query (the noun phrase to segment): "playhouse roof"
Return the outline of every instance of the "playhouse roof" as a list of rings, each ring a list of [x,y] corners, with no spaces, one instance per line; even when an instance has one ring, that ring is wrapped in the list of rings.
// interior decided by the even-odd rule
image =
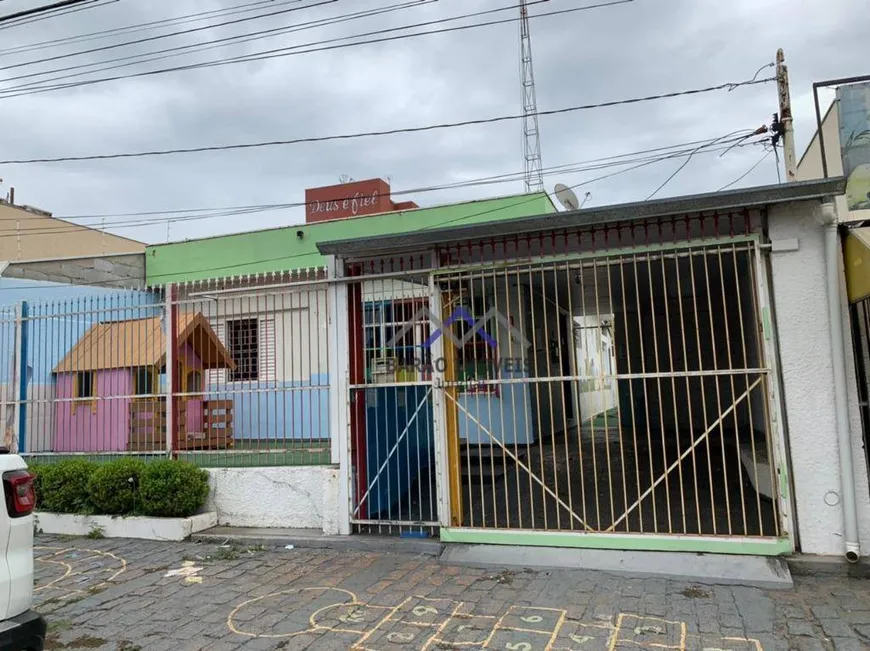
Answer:
[[[59,363],[54,369],[54,373],[62,373],[153,366],[161,367],[165,364],[166,342],[161,317],[149,318],[99,323],[91,327]],[[183,312],[178,314],[178,347],[188,341],[206,369],[235,367],[231,354],[221,342],[202,313]]]

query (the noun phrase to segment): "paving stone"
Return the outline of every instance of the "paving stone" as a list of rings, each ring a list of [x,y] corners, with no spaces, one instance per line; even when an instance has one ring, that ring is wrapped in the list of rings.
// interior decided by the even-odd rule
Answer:
[[[587,571],[503,571],[441,565],[435,558],[405,554],[301,549],[227,552],[216,545],[113,540],[70,540],[41,536],[36,544],[51,547],[73,566],[73,573],[64,579],[56,566],[36,559],[36,606],[65,628],[52,639],[65,646],[88,634],[92,647],[116,650],[139,647],[144,651],[337,650],[411,651],[488,644],[487,648],[620,649],[726,649],[730,651],[848,651],[870,647],[870,593],[864,580],[833,576],[796,577],[793,591],[768,591],[738,586],[696,586],[680,581],[599,574]],[[165,575],[190,563],[199,568],[191,577]]]

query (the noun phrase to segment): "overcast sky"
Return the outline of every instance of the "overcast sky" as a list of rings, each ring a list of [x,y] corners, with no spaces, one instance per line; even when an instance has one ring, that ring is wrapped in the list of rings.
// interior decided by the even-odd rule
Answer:
[[[516,114],[522,111],[517,23],[286,57],[121,80],[44,93],[0,98],[0,160],[180,148],[380,130]],[[799,155],[814,131],[811,84],[815,80],[868,73],[870,55],[865,0],[636,0],[627,4],[531,20],[538,104],[540,111],[747,80],[783,46],[790,69]],[[423,133],[234,151],[119,160],[0,166],[3,194],[14,185],[17,200],[66,216],[302,202],[305,188],[337,183],[340,176],[389,178],[394,192],[522,171],[523,164],[521,123],[507,122]],[[25,52],[7,52],[8,48],[249,3],[254,0],[118,0],[107,5],[0,30],[0,90],[42,77],[11,81],[10,77],[116,58],[397,4],[402,0],[337,0],[314,8],[324,0],[301,0],[300,10],[237,24],[35,65],[12,65],[288,8],[287,0],[277,0],[257,11]],[[543,166],[572,165],[601,157],[715,137],[768,123],[778,107],[774,83],[735,90],[540,118]],[[514,0],[439,0],[392,13],[240,43],[74,79],[80,80],[200,62],[512,5]],[[118,233],[152,243],[296,223],[305,219],[301,208],[279,211],[114,229]],[[736,148],[725,156],[698,154],[657,196],[713,191],[737,178],[765,154],[761,146]],[[590,206],[644,199],[685,160],[675,158],[576,188],[579,195],[591,191]],[[423,206],[523,192],[522,181],[404,195]],[[759,185],[778,181],[774,159],[771,155],[738,185]],[[557,181],[573,186],[616,169],[545,176],[548,191]],[[582,0],[551,0],[531,7],[531,15],[578,6]],[[0,16],[51,0],[0,0]],[[512,11],[450,24],[514,17]]]

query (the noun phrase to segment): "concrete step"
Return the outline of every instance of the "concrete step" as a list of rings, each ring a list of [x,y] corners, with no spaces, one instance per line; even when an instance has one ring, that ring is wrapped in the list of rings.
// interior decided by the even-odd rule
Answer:
[[[333,536],[311,529],[219,527],[191,535],[193,540],[212,543],[283,548],[290,544],[295,548],[349,550],[389,553],[421,554],[436,557],[445,563],[478,567],[587,570],[638,577],[659,577],[703,584],[740,585],[771,589],[791,589],[793,585],[790,571],[785,559],[772,557],[689,553],[575,549],[502,545],[443,544],[436,538],[424,539],[371,535]]]
[[[440,560],[446,563],[483,567],[587,570],[641,577],[669,578],[704,584],[735,585],[751,586],[767,589],[792,589],[793,583],[789,569],[784,559],[758,556],[664,552],[570,549],[558,548],[499,545],[475,545],[451,544],[446,546]]]
[[[443,544],[436,538],[400,538],[397,534],[388,536],[370,535],[354,535],[350,536],[324,535],[321,531],[313,529],[271,528],[252,528],[219,526],[192,535],[191,539],[197,541],[222,544],[233,543],[246,546],[261,545],[265,547],[285,547],[291,544],[295,548],[351,550],[387,553],[405,553],[438,556],[442,553]]]

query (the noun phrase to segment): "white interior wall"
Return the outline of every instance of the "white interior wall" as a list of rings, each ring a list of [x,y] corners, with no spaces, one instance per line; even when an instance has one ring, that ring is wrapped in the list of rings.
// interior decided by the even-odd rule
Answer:
[[[792,470],[792,477],[800,550],[809,554],[840,555],[844,553],[843,526],[838,450],[825,273],[824,230],[820,224],[821,204],[808,201],[771,207],[769,214],[769,235],[771,240],[798,239],[798,250],[771,253],[772,285]],[[846,351],[848,394],[860,542],[864,553],[870,550],[870,498],[863,444],[847,306],[843,297],[844,331]]]

